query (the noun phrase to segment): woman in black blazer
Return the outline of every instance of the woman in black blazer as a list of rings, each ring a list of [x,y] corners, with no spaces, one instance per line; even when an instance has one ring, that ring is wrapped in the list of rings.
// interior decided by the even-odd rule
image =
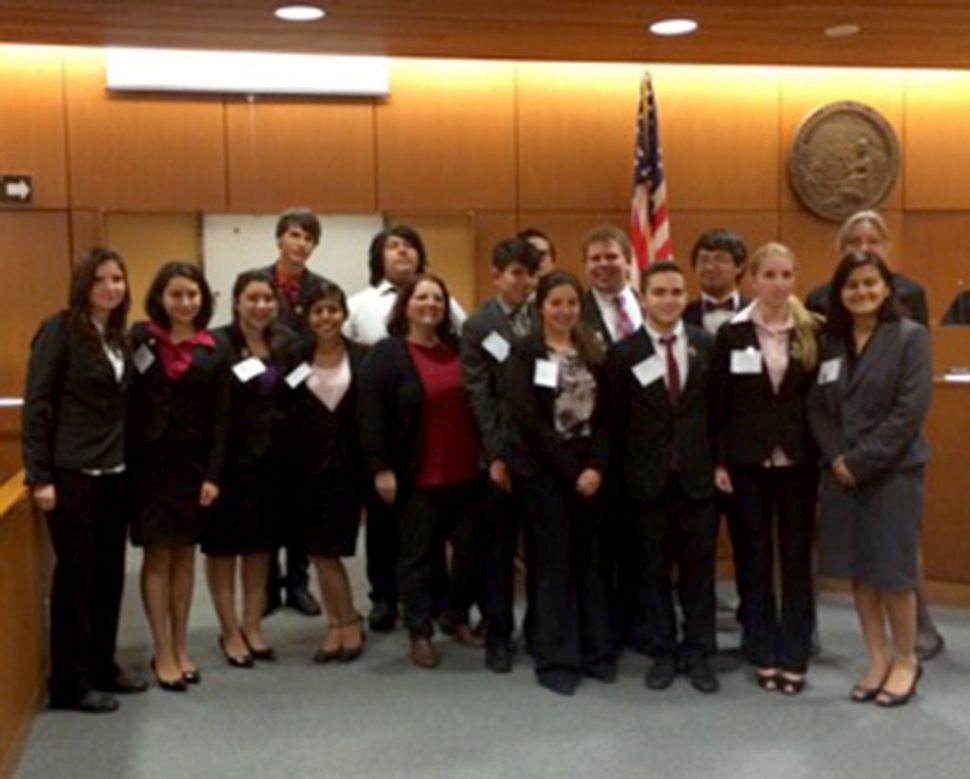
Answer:
[[[205,329],[212,314],[213,296],[200,268],[190,263],[169,262],[160,269],[149,289],[145,305],[150,321],[134,325],[131,340],[134,379],[129,410],[129,459],[131,467],[132,543],[145,548],[141,580],[142,596],[154,644],[153,671],[161,687],[170,691],[186,691],[186,684],[199,681],[199,670],[188,654],[187,628],[194,578],[194,547],[203,531],[207,510],[219,497],[229,416],[229,375],[227,350]]]
[[[591,330],[580,321],[582,287],[573,275],[556,270],[540,279],[536,301],[541,317],[541,332],[516,341],[507,362],[506,400],[510,416],[510,449],[505,458],[521,485],[526,505],[526,528],[530,535],[530,575],[535,602],[531,646],[538,682],[556,693],[571,695],[584,675],[612,682],[616,677],[616,649],[612,634],[602,553],[602,512],[600,489],[607,465],[610,433],[605,410],[604,349]]]
[[[93,712],[114,711],[119,705],[111,693],[141,692],[147,685],[122,673],[114,658],[125,567],[126,517],[124,507],[125,485],[125,393],[130,377],[130,364],[124,338],[126,316],[130,303],[126,271],[121,257],[110,249],[96,248],[84,255],[74,268],[68,309],[45,320],[32,341],[23,412],[23,458],[27,481],[38,508],[46,512],[55,555],[50,617],[51,667],[49,686],[51,707]]]
[[[850,694],[853,701],[895,706],[906,703],[915,692],[921,671],[916,652],[919,530],[923,511],[923,473],[930,451],[922,432],[932,390],[932,363],[929,335],[921,324],[899,316],[894,303],[893,277],[879,254],[853,251],[845,254],[834,275],[818,380],[809,397],[809,417],[822,453],[823,472],[820,505],[819,563],[823,574],[852,579],[855,602],[869,656],[869,667]]]
[[[285,464],[289,390],[284,380],[298,360],[299,338],[275,320],[280,307],[275,280],[266,271],[253,270],[238,275],[232,291],[233,323],[213,331],[213,337],[230,358],[230,414],[222,494],[214,506],[202,538],[208,583],[221,628],[221,645],[230,665],[249,668],[254,660],[275,660],[275,653],[262,636],[261,618],[265,602],[271,552],[281,539],[280,523],[287,520],[285,508],[287,468]],[[240,568],[243,610],[241,624],[236,612],[235,582],[237,558],[241,558]]]
[[[292,384],[290,448],[294,460],[295,490],[295,521],[317,572],[328,625],[321,645],[313,657],[314,662],[352,661],[361,655],[365,639],[362,620],[355,608],[350,582],[341,558],[354,556],[366,484],[360,451],[357,418],[359,373],[367,348],[340,336],[348,312],[345,294],[339,286],[327,281],[312,286],[307,293],[305,315],[307,327],[313,335],[313,342],[303,348],[304,361],[293,370],[288,381]]]
[[[435,275],[421,274],[401,291],[388,320],[389,337],[375,344],[362,366],[360,384],[360,418],[363,454],[378,496],[397,511],[401,541],[398,574],[399,591],[405,608],[405,621],[411,637],[411,660],[418,667],[434,668],[440,660],[432,640],[435,603],[434,573],[446,539],[450,537],[453,553],[448,602],[441,617],[442,629],[452,632],[460,643],[482,645],[468,625],[470,607],[483,585],[479,470],[477,460],[479,443],[477,428],[462,382],[457,336],[449,311],[450,299],[445,283]]]
[[[745,607],[745,624],[750,659],[757,667],[757,682],[764,689],[793,695],[801,692],[808,663],[814,615],[811,555],[818,477],[816,450],[808,427],[806,400],[818,363],[817,318],[806,310],[793,293],[798,269],[792,251],[780,243],[768,243],[751,256],[750,269],[756,300],[719,330],[715,352],[713,417],[720,460],[715,482],[722,491],[735,493],[740,517],[739,582]],[[773,576],[775,530],[777,531],[781,582],[781,607],[777,609]]]

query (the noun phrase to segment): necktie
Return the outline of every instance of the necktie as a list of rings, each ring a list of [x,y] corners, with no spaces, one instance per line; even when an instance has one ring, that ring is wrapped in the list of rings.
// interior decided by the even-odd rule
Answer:
[[[515,336],[520,337],[527,335],[530,330],[530,326],[528,313],[525,305],[508,315],[509,316],[510,326]]]
[[[728,297],[727,299],[718,302],[705,299],[703,302],[703,311],[705,314],[717,311],[735,312],[734,297]]]
[[[625,307],[625,301],[622,293],[614,296],[613,301],[616,311],[616,326],[617,340],[621,340],[632,334],[636,328],[630,316]]]
[[[670,404],[672,408],[676,408],[679,403],[681,392],[681,380],[679,367],[674,354],[673,346],[677,338],[676,334],[659,338],[661,342],[665,347],[666,351],[667,391]]]

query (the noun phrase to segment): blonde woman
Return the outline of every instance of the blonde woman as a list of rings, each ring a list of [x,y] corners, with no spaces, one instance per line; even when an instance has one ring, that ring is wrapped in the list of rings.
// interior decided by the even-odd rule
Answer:
[[[816,373],[818,350],[816,335],[820,322],[793,296],[798,268],[792,250],[779,243],[768,243],[753,254],[749,268],[756,299],[719,330],[715,355],[715,401],[713,411],[718,450],[717,489],[736,495],[740,517],[741,547],[739,559],[751,659],[757,667],[757,682],[763,689],[793,695],[802,692],[807,669],[814,615],[811,558],[814,511],[818,481],[817,452],[807,424],[806,399]],[[780,576],[780,609],[776,603],[773,568],[776,563],[773,538],[777,533]]]

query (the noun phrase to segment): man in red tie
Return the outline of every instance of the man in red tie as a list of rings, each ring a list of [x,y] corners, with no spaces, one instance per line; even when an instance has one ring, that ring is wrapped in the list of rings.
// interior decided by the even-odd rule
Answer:
[[[632,248],[627,234],[618,228],[605,225],[590,232],[584,242],[584,265],[587,281],[590,287],[583,298],[583,320],[599,333],[605,344],[611,345],[631,335],[642,323],[642,315],[637,295],[630,286],[629,279],[632,262]]]
[[[681,668],[686,672],[693,687],[703,693],[715,693],[720,686],[708,660],[716,650],[714,577],[717,521],[714,505],[714,457],[708,422],[709,370],[715,339],[702,329],[681,320],[687,300],[686,279],[677,264],[665,260],[646,267],[642,278],[644,326],[614,347],[607,361],[611,422],[616,449],[610,458],[617,465],[613,474],[624,497],[624,520],[631,526],[629,535],[639,574],[631,631],[632,641],[654,659],[645,679],[648,688],[658,690],[668,688]],[[680,642],[673,600],[672,570],[677,567],[677,595],[685,619]]]

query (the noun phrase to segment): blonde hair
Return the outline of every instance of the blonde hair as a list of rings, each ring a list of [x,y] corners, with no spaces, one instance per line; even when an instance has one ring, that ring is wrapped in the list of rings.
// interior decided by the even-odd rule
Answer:
[[[818,363],[819,354],[817,335],[823,322],[822,318],[807,309],[798,297],[793,294],[789,296],[788,302],[795,325],[793,336],[794,345],[798,353],[797,357],[805,370],[812,371]],[[796,272],[798,267],[794,252],[787,246],[779,242],[768,242],[755,251],[750,260],[749,267],[751,276],[755,277],[763,264],[769,257],[778,256],[789,259]]]
[[[876,210],[864,210],[852,214],[841,226],[836,239],[836,247],[840,255],[845,249],[848,234],[859,224],[868,223],[872,225],[879,234],[882,240],[888,244],[891,243],[888,227],[882,216]]]

